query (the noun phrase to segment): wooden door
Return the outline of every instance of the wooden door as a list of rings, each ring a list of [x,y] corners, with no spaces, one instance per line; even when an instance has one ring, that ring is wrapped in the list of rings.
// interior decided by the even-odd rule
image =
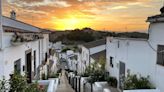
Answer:
[[[31,57],[31,53],[32,52],[26,54],[26,68],[27,78],[27,82],[30,83],[32,82],[32,66],[31,68],[32,64],[31,61],[32,63]]]

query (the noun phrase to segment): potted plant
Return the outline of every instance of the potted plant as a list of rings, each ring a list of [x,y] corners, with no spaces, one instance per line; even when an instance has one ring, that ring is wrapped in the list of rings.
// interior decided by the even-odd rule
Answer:
[[[45,73],[42,73],[42,80],[46,80],[47,78]]]
[[[128,75],[125,79],[124,83],[124,87],[123,87],[125,92],[127,91],[125,90],[140,90],[140,92],[145,92],[146,89],[148,91],[146,92],[151,92],[152,90],[156,90],[154,86],[150,83],[149,79],[149,75],[148,77],[144,77],[135,75]],[[152,91],[155,92],[157,91]]]
[[[54,73],[52,74],[51,74],[47,77],[52,78],[58,78],[59,77],[59,73]]]
[[[111,77],[111,76],[107,78],[107,81],[109,85],[116,88],[118,83],[117,79],[115,77]]]

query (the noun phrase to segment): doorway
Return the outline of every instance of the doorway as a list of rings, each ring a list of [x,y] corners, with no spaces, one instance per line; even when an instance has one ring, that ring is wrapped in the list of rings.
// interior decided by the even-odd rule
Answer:
[[[120,62],[119,65],[119,88],[122,89],[123,89],[122,86],[123,88],[123,84],[125,76],[125,63],[124,62]]]
[[[29,53],[26,53],[26,68],[27,78],[27,82],[30,83],[32,82],[32,65],[31,61],[32,63],[31,52],[27,52]]]

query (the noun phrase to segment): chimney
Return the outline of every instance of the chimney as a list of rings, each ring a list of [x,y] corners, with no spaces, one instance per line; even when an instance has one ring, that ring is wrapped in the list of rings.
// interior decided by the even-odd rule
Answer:
[[[10,13],[10,18],[16,20],[16,13],[13,9]]]

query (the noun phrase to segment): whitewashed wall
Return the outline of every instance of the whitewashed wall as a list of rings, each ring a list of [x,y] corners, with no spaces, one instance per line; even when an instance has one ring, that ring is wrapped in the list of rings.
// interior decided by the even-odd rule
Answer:
[[[164,31],[164,23],[151,23],[149,29],[149,40],[148,40],[150,44],[151,47],[152,45],[151,53],[152,53],[150,57],[151,57],[151,61],[153,62],[154,66],[153,65],[154,69],[152,70],[156,73],[153,75],[155,75],[153,79],[153,81],[156,85],[161,91],[162,92],[164,92],[164,85],[163,87],[164,83],[164,78],[161,77],[164,76],[164,66],[161,66],[156,64],[157,58],[157,52],[152,50],[155,49],[156,51],[157,49],[157,45],[164,45],[164,35],[163,37]]]
[[[23,45],[16,46],[12,46],[10,42],[11,42],[11,40],[13,33],[4,33],[3,36],[3,45],[4,49],[0,51],[0,60],[2,66],[4,66],[0,68],[0,76],[4,76],[8,79],[9,78],[9,74],[13,73],[14,69],[14,61],[21,59],[21,69],[23,69],[23,65],[25,65],[25,51],[31,49],[32,49],[32,57],[34,54],[34,49],[36,52],[36,67],[38,67],[42,60],[43,61],[45,58],[45,53],[47,52],[48,55],[49,47],[49,34],[43,34],[44,38],[45,39],[40,39],[36,41],[27,42],[22,44]],[[38,32],[40,32],[40,28],[35,27],[28,24],[5,17],[2,17],[2,22],[3,26],[7,26],[21,29],[29,31]],[[32,58],[32,71],[34,71],[33,60]],[[21,70],[22,74],[26,71]]]
[[[78,63],[77,61],[78,65],[78,69],[77,69],[79,74],[83,73],[82,72],[82,63],[81,58],[82,60],[81,56],[82,57],[81,53],[78,53],[78,59],[77,57],[78,61],[77,59]]]
[[[122,92],[162,92],[160,90],[156,89],[144,89],[140,90],[125,90]]]
[[[81,62],[82,65],[81,66],[81,71],[84,72],[85,72],[86,65],[89,65],[89,49],[88,49],[84,47],[82,47],[82,51],[81,56],[82,54],[81,59],[82,64]],[[86,63],[86,64],[85,65],[85,63]]]
[[[39,40],[40,42],[40,65],[42,61],[45,60],[45,55],[46,51],[48,55],[49,50],[49,38],[48,34],[43,34],[44,38],[45,39],[41,39]]]
[[[126,64],[126,72],[127,74],[127,69],[131,69],[130,70],[131,73],[140,74],[143,76],[149,75],[151,80],[150,80],[156,87],[160,89],[161,92],[163,92],[164,90],[164,86],[163,88],[164,83],[164,79],[160,76],[164,76],[164,67],[156,64],[157,58],[157,45],[164,45],[164,36],[163,38],[164,30],[163,32],[164,27],[164,23],[151,23],[149,29],[149,39],[146,41],[137,41],[133,39],[131,40],[125,40],[115,39],[114,39],[111,44],[108,37],[107,40],[107,56],[106,56],[108,65],[107,63],[106,69],[109,70],[111,75],[117,77],[118,80],[119,76],[119,61],[125,62]],[[109,60],[110,56],[114,57],[114,68],[111,68],[109,62]],[[120,48],[117,47],[118,43],[118,40],[120,41]],[[128,41],[128,46],[126,46],[127,44]]]
[[[54,43],[52,47],[53,47],[57,50],[61,50],[62,48],[62,42],[60,41],[55,43]]]
[[[111,68],[110,65],[110,57],[113,56],[111,57],[116,58],[117,53],[116,55],[116,53],[117,43],[110,43],[110,41],[108,37],[107,40],[107,42],[106,46],[107,44],[106,49],[106,64],[107,62],[106,66],[106,70],[111,73],[109,74],[112,76],[114,76],[118,79],[119,74],[118,71],[119,68],[116,61],[115,60],[114,58],[113,61],[113,66],[115,67]],[[115,40],[114,40],[112,41],[117,41]]]
[[[80,70],[84,72],[87,65],[88,67],[89,63],[93,63],[94,61],[94,60],[90,58],[90,55],[100,52],[106,49],[106,44],[103,45],[101,45],[90,48],[87,48],[83,46],[80,48],[82,48],[81,59],[81,65],[82,63],[81,67],[82,69]],[[84,62],[86,61],[86,66]]]
[[[3,48],[2,45],[3,40],[3,36],[2,23],[2,0],[0,0],[0,49]]]
[[[43,50],[45,54],[47,52],[48,54],[49,48],[49,34],[43,34],[44,37],[43,42],[43,47],[44,45],[43,49],[45,50]]]
[[[106,49],[106,44],[98,46],[91,48],[90,49],[90,55],[100,52]]]
[[[48,54],[48,49],[49,39],[48,34],[44,34],[44,39],[42,39],[35,41],[28,42],[21,44],[23,45],[16,46],[12,46],[10,42],[11,42],[11,38],[13,34],[14,33],[4,33],[4,50],[2,51],[0,51],[1,55],[0,56],[4,58],[1,58],[1,63],[3,67],[0,68],[1,72],[1,76],[5,76],[8,80],[9,78],[9,74],[12,74],[14,70],[14,61],[19,60],[17,59],[21,59],[21,69],[23,69],[23,67],[25,64],[25,51],[31,49],[32,49],[32,56],[34,55],[34,51],[36,51],[36,67],[38,67],[41,63],[41,61],[45,59],[45,55],[46,51]],[[33,58],[32,61],[32,71],[34,71],[34,67]],[[40,43],[40,53],[39,50],[39,41]],[[26,72],[22,70],[21,71],[23,75],[23,72]],[[40,56],[40,60],[39,58]]]
[[[4,73],[4,63],[3,60],[4,62],[3,58],[4,59],[3,55],[3,51],[0,51],[0,64],[1,62],[0,67],[0,75],[3,75]],[[0,76],[0,80],[2,77],[4,76]]]
[[[14,34],[15,33],[6,33],[2,34],[4,35],[3,41],[4,39],[3,44],[4,48],[10,47],[11,45],[11,39]]]
[[[120,61],[125,63],[126,64],[125,67],[126,67],[125,72],[127,76],[127,70],[130,70],[130,73],[133,74],[142,74],[140,75],[145,76],[152,75],[153,71],[152,70],[153,65],[151,61],[151,59],[149,55],[150,53],[150,49],[146,41],[147,40],[143,40],[125,39],[113,39],[111,43],[109,40],[109,38],[106,39],[108,39],[107,42],[107,64],[106,68],[110,73],[111,76],[115,76],[119,81],[119,63]],[[114,57],[113,58],[113,67],[114,68],[110,67],[110,56]],[[118,40],[119,42],[119,49],[118,46]],[[145,51],[144,52],[144,53],[141,52]]]
[[[12,74],[14,71],[14,61],[19,60],[17,59],[21,59],[21,69],[23,69],[23,67],[25,64],[25,51],[31,49],[32,49],[32,57],[34,54],[33,52],[36,51],[36,67],[40,66],[39,65],[39,52],[38,45],[38,41],[34,41],[34,42],[25,43],[25,44],[18,46],[12,46],[4,49],[4,54],[3,52],[4,56],[4,62],[3,60],[4,64],[4,75],[7,79],[9,78],[9,74]],[[33,58],[32,61],[32,71],[34,71],[34,67]],[[23,72],[26,72],[22,70],[21,71],[23,75]]]

